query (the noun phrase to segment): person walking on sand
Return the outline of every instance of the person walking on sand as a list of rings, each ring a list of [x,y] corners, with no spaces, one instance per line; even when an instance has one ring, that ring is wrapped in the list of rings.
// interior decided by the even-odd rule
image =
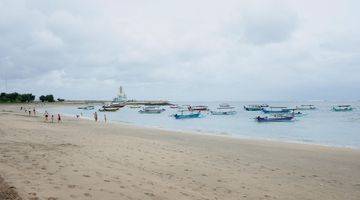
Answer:
[[[104,114],[104,121],[106,124],[107,121],[106,114]]]
[[[28,111],[29,116],[31,116],[31,110]]]
[[[34,106],[33,111],[33,115],[36,116],[36,111]]]
[[[52,113],[51,118],[51,123],[55,122],[54,121],[54,115]]]
[[[94,113],[94,119],[96,123],[98,119],[98,117],[97,112]]]
[[[45,117],[45,122],[48,122],[48,119],[49,115],[47,111],[46,110],[44,115]],[[29,112],[30,112],[30,111],[29,110]]]
[[[59,113],[57,117],[57,122],[60,123],[61,121],[61,117]]]

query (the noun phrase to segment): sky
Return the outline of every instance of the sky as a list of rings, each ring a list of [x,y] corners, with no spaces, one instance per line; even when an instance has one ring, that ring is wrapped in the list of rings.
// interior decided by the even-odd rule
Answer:
[[[53,94],[57,97],[68,99],[112,99],[121,84],[130,99],[165,99],[175,101],[206,101],[225,100],[229,101],[296,100],[360,100],[360,11],[360,1],[354,0],[289,0],[285,1],[275,0],[224,0],[220,1],[204,0],[130,0],[64,0],[60,1],[30,0],[0,0],[0,92],[30,92],[38,96],[44,94]]]

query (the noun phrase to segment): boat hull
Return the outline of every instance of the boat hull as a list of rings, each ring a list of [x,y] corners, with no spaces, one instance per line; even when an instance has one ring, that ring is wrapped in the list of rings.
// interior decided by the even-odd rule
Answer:
[[[186,115],[182,114],[175,114],[174,117],[176,119],[187,119],[194,118],[198,118],[200,117],[200,113],[195,113],[191,114],[184,114]]]
[[[254,118],[259,122],[288,122],[293,120],[294,118],[293,116],[279,117],[259,117],[261,116]]]
[[[211,111],[211,114],[214,115],[234,115],[238,112],[234,111]]]

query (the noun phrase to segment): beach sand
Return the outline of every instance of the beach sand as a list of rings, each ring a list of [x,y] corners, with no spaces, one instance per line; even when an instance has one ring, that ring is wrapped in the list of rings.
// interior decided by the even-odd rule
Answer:
[[[100,200],[117,199],[157,199],[197,200],[214,199],[307,199],[326,200],[335,199],[360,200],[360,151],[352,149],[327,147],[315,145],[297,144],[257,140],[245,140],[226,137],[200,135],[137,127],[129,125],[96,123],[92,121],[68,118],[64,118],[62,123],[45,123],[41,117],[29,117],[18,111],[20,105],[0,105],[0,175],[6,183],[0,178],[0,197],[5,193],[1,188],[12,189],[16,200],[16,192],[24,199],[71,199],[95,199]]]

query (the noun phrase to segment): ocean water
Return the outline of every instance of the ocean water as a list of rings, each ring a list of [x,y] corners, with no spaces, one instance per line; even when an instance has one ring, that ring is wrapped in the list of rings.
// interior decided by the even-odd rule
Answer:
[[[237,114],[228,116],[205,114],[200,118],[177,120],[170,116],[176,113],[177,109],[172,109],[164,105],[166,111],[160,114],[142,114],[138,113],[139,108],[133,108],[125,107],[116,112],[98,112],[99,119],[102,120],[105,113],[109,122],[120,122],[143,126],[160,128],[169,130],[188,131],[204,134],[222,135],[235,138],[262,139],[317,144],[360,149],[360,101],[356,102],[225,102],[236,107]],[[260,111],[251,112],[243,110],[243,106],[249,104],[260,104],[266,103],[272,106],[284,106],[293,107],[304,104],[312,104],[316,106],[317,110],[301,111],[307,115],[301,117],[297,117],[293,122],[274,122],[260,123],[255,121],[254,117],[264,114]],[[51,113],[61,113],[67,115],[74,116],[82,113],[83,117],[93,118],[93,113],[99,109],[101,105],[97,105],[94,110],[79,110],[76,106],[52,107],[46,109]],[[351,104],[355,110],[349,112],[335,112],[331,111],[332,106],[340,104]],[[178,102],[179,105],[207,105],[211,109],[216,109],[221,102]]]

